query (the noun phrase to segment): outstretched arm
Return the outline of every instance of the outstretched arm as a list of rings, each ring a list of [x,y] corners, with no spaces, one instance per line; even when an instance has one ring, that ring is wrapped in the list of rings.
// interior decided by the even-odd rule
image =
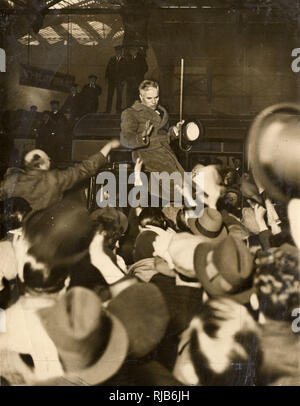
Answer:
[[[70,189],[76,184],[97,174],[98,170],[105,165],[107,157],[112,148],[117,148],[120,144],[119,140],[114,140],[109,142],[97,153],[91,156],[76,166],[67,168],[67,169],[62,171],[58,170],[54,170],[49,172],[49,176],[53,176],[53,182],[60,187],[61,191],[65,191]]]

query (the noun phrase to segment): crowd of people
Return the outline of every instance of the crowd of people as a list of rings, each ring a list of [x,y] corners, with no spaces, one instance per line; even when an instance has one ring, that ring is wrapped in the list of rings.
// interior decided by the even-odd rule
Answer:
[[[300,385],[299,349],[300,277],[300,239],[297,233],[299,206],[296,202],[276,201],[252,162],[247,172],[242,158],[237,155],[227,167],[219,158],[207,165],[196,164],[192,171],[194,185],[203,178],[201,193],[204,207],[198,218],[189,216],[190,206],[150,207],[99,207],[87,210],[85,189],[75,188],[102,170],[111,151],[120,145],[118,140],[110,142],[85,161],[62,170],[52,169],[49,157],[41,148],[26,153],[23,169],[9,168],[0,184],[1,215],[0,270],[0,385],[134,385],[204,386],[217,385]],[[141,104],[122,114],[121,143],[134,138],[141,148],[153,147],[149,138],[155,135],[153,154],[163,147],[171,162],[172,153],[167,145],[159,144],[160,131],[176,133],[176,128],[166,129],[167,121],[165,109],[158,105],[158,85],[144,82],[140,87]],[[143,160],[151,150],[136,157],[135,184],[140,186]],[[134,119],[141,125],[140,134],[133,138]],[[285,140],[289,137],[290,124],[285,124]],[[258,155],[261,146],[257,140]],[[162,168],[168,163],[161,160]]]

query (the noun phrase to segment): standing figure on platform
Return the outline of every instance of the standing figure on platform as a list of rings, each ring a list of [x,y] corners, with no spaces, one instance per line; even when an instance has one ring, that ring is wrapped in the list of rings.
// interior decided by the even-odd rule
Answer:
[[[89,82],[89,84],[84,85],[80,94],[80,99],[81,115],[83,115],[91,113],[96,113],[98,109],[99,101],[99,96],[100,96],[102,92],[102,88],[98,85],[96,84],[97,76],[93,74],[92,74],[88,76]]]
[[[126,99],[126,103],[128,107],[132,105],[138,98],[139,94],[139,84],[144,80],[144,76],[148,69],[148,66],[145,57],[140,54],[138,47],[132,46],[129,50],[129,54],[127,59],[127,63],[126,72],[127,70],[126,78],[127,86]]]
[[[51,118],[51,111],[45,110],[42,114],[42,119],[40,125],[37,130],[36,143],[36,148],[44,151],[48,156],[55,157],[56,134],[56,126],[55,122]]]
[[[125,73],[126,65],[126,61],[123,55],[123,46],[116,46],[115,48],[116,56],[111,57],[106,68],[105,77],[108,82],[108,91],[107,98],[106,113],[111,113],[112,103],[115,91],[116,89],[116,113],[120,113],[122,108],[122,95],[125,82],[125,78],[126,72]]]
[[[121,129],[120,140],[122,145],[133,150],[133,159],[135,163],[138,158],[142,160],[145,170],[151,172],[161,172],[165,171],[169,173],[178,172],[183,176],[184,170],[178,161],[174,153],[169,144],[171,140],[178,137],[181,122],[178,122],[174,127],[169,127],[169,117],[165,108],[158,104],[159,100],[159,86],[157,82],[149,80],[145,80],[139,85],[140,101],[135,101],[132,106],[124,110],[121,116]]]
[[[61,110],[64,114],[67,112],[71,114],[71,120],[75,121],[80,115],[81,114],[80,107],[80,98],[77,87],[78,87],[77,84],[72,84],[71,88],[70,89],[70,93],[67,97],[63,105]]]
[[[60,120],[63,115],[59,108],[60,104],[61,103],[57,100],[51,100],[50,103],[51,109],[50,116],[50,120],[56,123],[56,122]]]

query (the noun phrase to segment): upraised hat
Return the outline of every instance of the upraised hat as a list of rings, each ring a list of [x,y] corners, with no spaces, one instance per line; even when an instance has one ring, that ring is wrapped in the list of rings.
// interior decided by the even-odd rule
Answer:
[[[191,142],[194,141],[200,137],[200,136],[203,137],[205,132],[205,128],[200,120],[187,120],[183,123],[182,130],[184,133],[186,140]]]
[[[91,74],[87,77],[90,79],[91,78],[93,78],[97,79],[98,78],[95,74]]]
[[[128,345],[128,339],[126,331],[123,325],[116,317],[105,310],[102,305],[100,298],[91,290],[81,287],[75,287],[70,290],[52,307],[48,307],[38,311],[39,317],[49,336],[55,345],[68,379],[72,382],[73,378],[77,381],[81,381],[83,385],[95,385],[105,381],[114,375],[119,369],[123,363],[127,355]]]
[[[163,338],[165,334],[169,320],[169,313],[164,299],[161,292],[154,284],[141,282],[130,286],[117,295],[108,305],[107,309],[121,321],[127,332],[129,339],[129,349],[128,356],[135,358],[141,358],[153,351]]]
[[[205,291],[212,297],[221,296],[227,296],[238,302],[243,304],[248,302],[253,291],[252,285],[253,263],[253,258],[246,246],[243,242],[229,235],[217,244],[205,243],[199,244],[194,253],[194,265],[196,274]],[[217,283],[215,278],[218,273],[232,286],[232,290],[229,292],[224,289]],[[213,271],[207,267],[207,256],[212,250],[212,260],[214,267]]]
[[[247,142],[247,158],[252,170],[254,178],[265,190],[268,196],[278,201],[287,202],[292,197],[300,197],[300,184],[299,180],[300,166],[299,160],[300,146],[300,139],[299,135],[300,125],[300,105],[292,103],[283,103],[271,106],[265,109],[257,116],[252,125],[249,132]]]
[[[51,265],[59,265],[75,263],[83,258],[88,252],[90,243],[94,234],[95,226],[89,217],[89,213],[82,205],[66,200],[62,201],[46,209],[35,212],[29,214],[24,221],[24,230],[26,239],[29,241],[30,249],[30,253],[39,261]]]
[[[109,207],[108,206],[104,208],[99,208],[94,211],[90,214],[90,219],[94,222],[101,222],[101,218],[106,219],[112,220],[120,224],[120,225],[122,229],[123,233],[125,233],[128,227],[128,220],[126,215],[121,211],[116,209],[117,208]]]
[[[187,222],[190,229],[194,235],[200,236],[203,238],[203,242],[210,242],[214,241],[215,242],[220,241],[227,236],[227,231],[223,221],[221,213],[214,209],[210,208],[204,208],[202,216],[198,218],[188,218]]]

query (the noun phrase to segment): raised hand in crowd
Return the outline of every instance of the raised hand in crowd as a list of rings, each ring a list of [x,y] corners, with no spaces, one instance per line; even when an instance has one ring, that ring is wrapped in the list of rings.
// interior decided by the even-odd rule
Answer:
[[[268,229],[268,228],[264,219],[264,217],[267,211],[266,208],[265,208],[257,203],[254,206],[254,212],[256,221],[259,228],[260,233],[261,232]]]
[[[135,179],[134,185],[137,186],[141,186],[143,184],[141,178],[141,169],[143,165],[143,162],[141,158],[137,158],[134,169]]]

